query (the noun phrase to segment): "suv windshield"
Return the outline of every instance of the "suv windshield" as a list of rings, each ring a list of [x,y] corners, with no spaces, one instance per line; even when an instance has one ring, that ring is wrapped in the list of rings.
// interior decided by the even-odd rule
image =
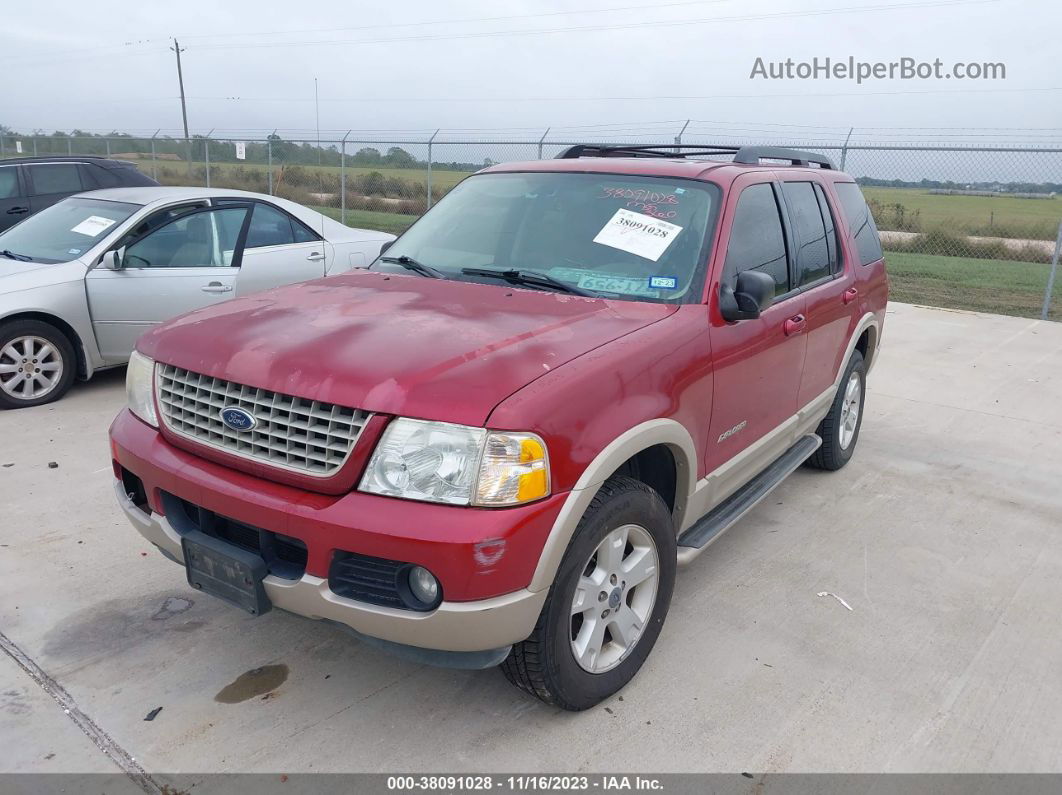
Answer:
[[[36,262],[49,264],[69,261],[75,259],[102,240],[109,232],[139,209],[141,205],[76,197],[63,200],[26,219],[0,235],[0,249]],[[5,260],[0,259],[0,269]]]
[[[462,182],[386,251],[385,260],[408,258],[438,271],[445,278],[498,282],[487,275],[461,273],[464,268],[484,268],[544,275],[594,294],[631,300],[681,302],[700,301],[706,260],[705,242],[714,213],[718,188],[708,183],[679,179],[612,174],[532,173],[493,173],[474,176]],[[401,271],[401,265],[378,261],[374,268]]]

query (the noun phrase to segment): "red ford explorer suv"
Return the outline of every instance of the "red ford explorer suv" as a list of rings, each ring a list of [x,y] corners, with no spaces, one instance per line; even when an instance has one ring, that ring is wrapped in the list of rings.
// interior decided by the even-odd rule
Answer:
[[[773,148],[613,147],[583,145],[550,161],[498,165],[464,180],[364,271],[269,291],[182,316],[142,336],[128,369],[128,404],[110,428],[116,494],[131,523],[167,557],[185,567],[190,585],[259,616],[273,607],[347,627],[369,642],[423,662],[473,668],[500,665],[513,684],[565,709],[585,709],[620,689],[635,675],[661,634],[678,566],[694,559],[800,464],[837,471],[851,458],[858,439],[867,372],[877,356],[888,286],[878,233],[857,184],[819,154]]]

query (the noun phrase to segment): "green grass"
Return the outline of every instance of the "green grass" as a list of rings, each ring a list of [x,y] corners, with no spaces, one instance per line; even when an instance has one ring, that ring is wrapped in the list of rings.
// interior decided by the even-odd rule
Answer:
[[[1050,267],[1045,264],[1003,260],[991,260],[904,253],[886,251],[886,259],[890,282],[890,298],[901,302],[1035,318],[1039,318]],[[1062,322],[1062,275],[1056,279],[1049,319]]]
[[[418,216],[407,215],[394,213],[347,209],[346,214],[346,225],[353,227],[382,231],[397,235],[400,234],[417,220]],[[315,206],[314,209],[335,220],[340,220],[340,212],[338,208]]]
[[[427,173],[426,169],[407,169],[348,165],[345,170],[348,176],[362,175],[377,171],[386,178],[395,178],[408,182],[426,186]],[[450,189],[472,172],[440,170],[433,167],[432,174],[432,188]],[[227,172],[237,169],[268,171],[268,166],[263,163],[223,163],[211,162],[212,176],[218,168],[222,176],[211,179],[220,183]],[[339,175],[341,169],[337,166],[322,166],[291,164],[292,168],[297,167],[307,174],[322,174]],[[156,165],[160,169],[182,170],[186,168],[184,161],[169,161],[157,160]],[[137,160],[139,169],[147,174],[151,174],[151,161],[149,157]],[[203,169],[207,164],[202,161],[192,161],[193,168]],[[273,170],[278,173],[285,163],[274,161]]]
[[[914,218],[917,212],[917,221],[922,230],[943,225],[953,232],[990,236],[1054,239],[1062,216],[1062,198],[1025,199],[1002,195],[993,197],[931,194],[923,189],[864,187],[863,191],[868,200],[873,200],[884,206],[899,204],[903,206],[905,221]],[[883,229],[896,228],[890,222],[894,212],[880,213],[879,224]]]

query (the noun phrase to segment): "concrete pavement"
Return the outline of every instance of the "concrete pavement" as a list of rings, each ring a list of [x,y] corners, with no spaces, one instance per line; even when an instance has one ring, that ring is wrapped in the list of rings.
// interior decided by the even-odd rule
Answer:
[[[53,678],[122,751],[150,771],[603,771],[1062,771],[1062,626],[1057,618],[1062,599],[1062,324],[892,304],[886,324],[883,353],[871,377],[859,450],[848,468],[833,474],[801,470],[680,575],[667,625],[645,668],[619,696],[583,714],[563,713],[520,695],[497,671],[454,672],[400,662],[320,623],[273,611],[258,620],[187,588],[183,572],[140,540],[113,503],[106,427],[124,401],[123,372],[105,374],[51,406],[0,414],[0,466],[0,539],[0,632]],[[0,654],[0,748],[0,771],[117,770],[52,698],[6,655]]]

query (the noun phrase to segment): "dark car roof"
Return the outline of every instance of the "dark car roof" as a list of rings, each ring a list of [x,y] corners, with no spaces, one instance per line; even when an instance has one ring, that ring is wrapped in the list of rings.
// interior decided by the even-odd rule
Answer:
[[[104,168],[121,168],[136,167],[134,162],[93,155],[55,155],[46,156],[11,158],[0,159],[0,165],[63,162],[90,162]]]

